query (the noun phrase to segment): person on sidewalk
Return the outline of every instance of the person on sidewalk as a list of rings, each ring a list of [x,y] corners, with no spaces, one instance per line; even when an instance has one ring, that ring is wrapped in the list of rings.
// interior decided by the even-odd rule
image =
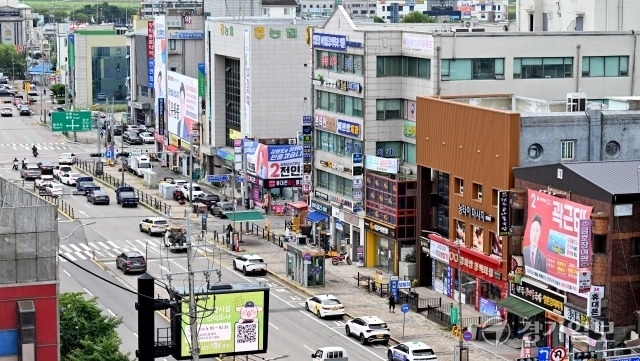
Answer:
[[[227,240],[227,244],[230,244],[231,236],[232,231],[233,233],[233,229],[231,225],[232,224],[228,224],[228,225],[225,230],[225,232]]]
[[[395,313],[395,306],[396,302],[395,301],[395,297],[393,293],[389,293],[388,297],[389,305],[389,312],[391,313]]]

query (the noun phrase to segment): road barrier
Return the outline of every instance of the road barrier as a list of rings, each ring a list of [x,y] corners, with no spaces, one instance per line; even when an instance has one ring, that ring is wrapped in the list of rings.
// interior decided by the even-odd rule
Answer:
[[[252,223],[250,233],[262,238],[273,243],[273,244],[277,245],[282,248],[284,243],[286,242],[286,237],[283,235],[279,235],[271,231],[264,227],[261,227],[257,225]]]
[[[78,160],[75,166],[84,172],[89,174],[114,188],[121,186],[128,185],[124,182],[119,179],[103,172],[102,174],[96,174],[96,168],[94,164],[85,160]],[[149,207],[159,211],[166,215],[171,216],[171,205],[165,201],[155,196],[134,188],[134,190],[139,199],[139,202]]]
[[[58,209],[60,211],[68,216],[69,218],[74,219],[74,209],[66,202],[59,197],[57,197],[53,196],[49,194],[47,195],[41,195],[41,197],[45,198],[47,201],[55,205]]]

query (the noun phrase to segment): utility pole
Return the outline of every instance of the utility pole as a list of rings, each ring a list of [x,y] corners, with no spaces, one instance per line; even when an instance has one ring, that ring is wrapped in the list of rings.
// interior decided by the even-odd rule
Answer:
[[[192,266],[191,228],[190,218],[187,214],[186,221],[187,252],[188,270],[189,296],[189,305],[191,344],[191,350],[192,360],[199,361],[199,354],[200,352],[198,340],[198,328],[197,311],[195,295],[195,287],[194,274]],[[193,209],[193,157],[193,134],[189,134],[190,146],[189,175],[189,209]]]

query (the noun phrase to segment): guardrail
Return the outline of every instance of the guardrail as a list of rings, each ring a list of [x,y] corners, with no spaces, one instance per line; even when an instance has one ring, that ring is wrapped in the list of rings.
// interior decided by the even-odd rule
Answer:
[[[74,219],[74,209],[66,202],[59,197],[50,195],[51,194],[46,194],[48,195],[42,195],[40,196],[46,199],[46,200],[55,205],[58,209],[60,211],[68,216],[72,219]]]
[[[283,235],[279,235],[275,233],[264,227],[261,227],[257,225],[252,223],[250,233],[262,238],[273,243],[273,244],[277,245],[282,248],[284,243],[286,242],[286,237]]]
[[[103,172],[102,174],[96,174],[96,168],[94,164],[85,160],[78,160],[75,166],[79,169],[89,174],[114,188],[117,188],[121,186],[127,185],[127,183],[123,182],[119,179]],[[135,192],[139,199],[139,203],[144,204],[149,207],[159,211],[166,215],[171,216],[171,205],[165,201],[157,197],[140,190],[134,188]]]

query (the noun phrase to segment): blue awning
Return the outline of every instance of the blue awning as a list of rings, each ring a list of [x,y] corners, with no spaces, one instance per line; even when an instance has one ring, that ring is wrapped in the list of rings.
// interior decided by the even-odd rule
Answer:
[[[329,217],[329,216],[323,213],[316,211],[307,214],[306,219],[314,223],[322,221],[327,218]]]

